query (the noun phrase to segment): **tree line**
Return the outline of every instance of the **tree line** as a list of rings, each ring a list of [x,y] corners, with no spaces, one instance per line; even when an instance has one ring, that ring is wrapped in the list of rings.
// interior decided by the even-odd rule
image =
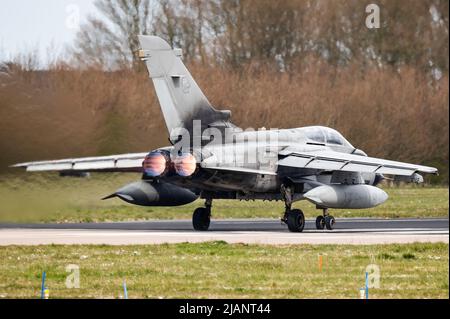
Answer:
[[[253,63],[259,65],[263,64],[284,71],[297,72],[299,68],[319,59],[334,67],[356,64],[363,69],[370,67],[391,67],[398,68],[404,65],[414,66],[423,71],[434,72],[448,72],[448,20],[449,2],[445,0],[423,0],[419,1],[401,0],[381,0],[376,2],[380,10],[380,29],[368,29],[365,22],[368,14],[366,10],[367,2],[356,0],[136,0],[97,0],[95,4],[101,16],[92,17],[82,26],[72,52],[79,65],[117,68],[132,67],[138,69],[142,66],[134,53],[139,49],[137,34],[156,34],[166,39],[172,46],[183,48],[185,60],[240,69],[243,64]]]
[[[324,125],[340,130],[356,147],[364,149],[369,155],[439,167],[440,175],[427,181],[448,184],[449,132],[448,59],[448,0],[396,1],[376,1],[380,8],[380,29],[368,29],[365,24],[367,4],[356,0],[209,0],[115,0],[109,1],[97,0],[96,5],[101,15],[89,18],[81,27],[66,59],[56,59],[45,68],[37,67],[37,57],[32,54],[0,63],[0,171],[4,171],[9,164],[23,161],[147,151],[167,144],[167,135],[154,133],[166,131],[157,99],[143,64],[134,53],[139,49],[136,34],[155,34],[164,38],[173,46],[183,48],[184,59],[196,80],[215,107],[232,110],[232,121],[242,127],[290,128],[311,125]]]

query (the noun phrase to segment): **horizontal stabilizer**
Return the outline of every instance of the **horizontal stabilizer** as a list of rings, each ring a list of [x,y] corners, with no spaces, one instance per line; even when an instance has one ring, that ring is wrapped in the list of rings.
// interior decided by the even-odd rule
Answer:
[[[99,171],[100,172],[142,172],[142,163],[147,153],[133,153],[131,154],[126,154],[106,156],[67,159],[46,161],[30,162],[12,165],[11,167],[24,168],[30,172],[55,171],[65,172],[68,171],[91,172]]]

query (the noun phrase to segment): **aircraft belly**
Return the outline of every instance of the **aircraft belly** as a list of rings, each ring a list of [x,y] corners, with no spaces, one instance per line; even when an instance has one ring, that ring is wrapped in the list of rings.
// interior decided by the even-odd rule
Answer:
[[[279,188],[278,176],[272,175],[250,174],[244,173],[226,172],[217,172],[211,175],[205,175],[199,176],[188,181],[182,181],[183,185],[176,183],[180,186],[198,188],[204,190],[218,191],[217,190],[252,192],[276,192]]]
[[[279,180],[277,176],[271,175],[257,175],[256,180],[254,185],[254,189],[252,189],[252,191],[259,192],[266,192],[275,191],[279,189]]]
[[[215,175],[211,178],[205,181],[204,185],[212,187],[217,187],[230,190],[240,190],[254,192],[268,192],[276,190],[277,182],[277,176],[270,175],[250,174],[222,173],[222,172]]]

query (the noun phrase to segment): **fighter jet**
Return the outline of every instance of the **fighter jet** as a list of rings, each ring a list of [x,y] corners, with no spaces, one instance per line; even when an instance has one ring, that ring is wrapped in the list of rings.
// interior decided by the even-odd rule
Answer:
[[[316,228],[332,230],[336,222],[329,209],[359,209],[375,207],[386,201],[389,195],[377,186],[384,178],[419,183],[424,181],[420,173],[438,174],[436,168],[370,157],[363,151],[355,147],[334,129],[320,126],[315,126],[287,129],[273,129],[245,130],[234,125],[229,111],[215,109],[203,93],[183,63],[181,49],[172,49],[168,43],[159,37],[141,35],[139,39],[141,48],[138,53],[141,60],[145,63],[162,111],[171,145],[142,153],[22,163],[13,166],[26,168],[29,172],[59,171],[61,175],[79,175],[91,172],[142,172],[142,179],[122,187],[104,199],[117,197],[129,203],[144,206],[175,206],[188,204],[200,198],[204,200],[204,205],[193,212],[192,223],[195,230],[204,231],[209,230],[213,199],[223,199],[284,201],[284,209],[281,219],[291,232],[303,232],[306,217],[300,209],[293,209],[293,203],[302,200],[310,201],[322,212],[316,219]]]

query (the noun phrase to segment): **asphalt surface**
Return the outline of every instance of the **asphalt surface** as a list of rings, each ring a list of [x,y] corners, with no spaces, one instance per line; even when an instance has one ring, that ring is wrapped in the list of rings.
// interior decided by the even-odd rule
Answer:
[[[22,228],[23,229],[96,229],[127,230],[155,230],[188,231],[192,231],[192,224],[191,220],[151,220],[153,221],[135,222],[90,223],[75,223],[23,224],[0,223],[0,229]],[[432,230],[441,229],[449,230],[449,219],[436,218],[420,219],[385,219],[363,218],[343,218],[336,221],[335,230],[355,230],[368,231],[372,230],[385,231],[390,231],[394,229],[428,229]],[[211,219],[210,231],[287,231],[287,226],[275,219],[233,219],[217,220]],[[315,220],[306,220],[305,230],[315,230]]]
[[[210,230],[206,232],[193,232],[190,220],[174,220],[135,222],[96,223],[33,224],[0,224],[0,245],[76,244],[109,244],[113,245],[132,244],[149,244],[191,242],[200,242],[216,240],[222,240],[232,243],[285,244],[375,244],[425,242],[449,242],[449,218],[413,219],[380,219],[358,218],[337,219],[334,231],[316,230],[314,220],[307,220],[305,230],[301,233],[292,233],[288,231],[286,226],[278,220],[270,219],[248,219],[212,220]]]

